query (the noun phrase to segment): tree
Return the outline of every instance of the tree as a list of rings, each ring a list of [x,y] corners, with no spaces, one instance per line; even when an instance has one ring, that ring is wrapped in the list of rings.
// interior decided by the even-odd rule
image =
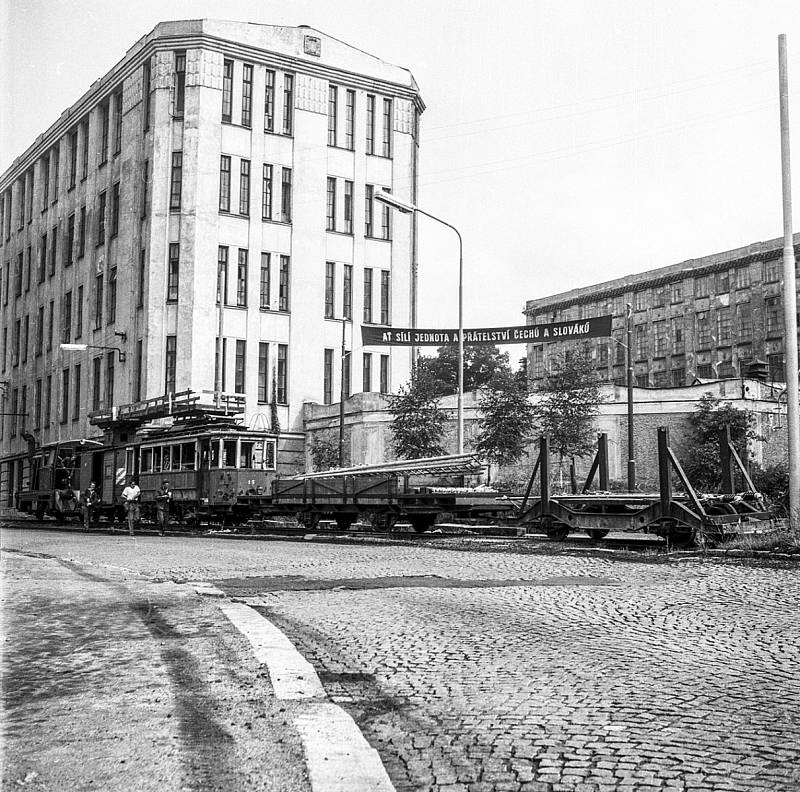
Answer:
[[[445,451],[442,439],[447,416],[445,412],[438,407],[438,398],[433,377],[424,367],[414,366],[410,382],[400,386],[397,394],[388,396],[389,410],[393,417],[391,427],[393,447],[400,459],[411,459],[432,456],[443,455]]]
[[[488,385],[497,374],[510,371],[508,352],[500,353],[496,345],[464,345],[464,392],[477,390]],[[437,357],[420,357],[416,365],[430,373],[434,383],[435,395],[439,397],[456,393],[458,376],[458,345],[449,345],[437,348]]]
[[[324,471],[337,467],[339,462],[339,449],[338,438],[335,438],[332,432],[327,432],[323,434],[316,435],[312,438],[310,446],[310,452],[313,465],[315,471]]]
[[[705,393],[699,400],[696,408],[689,419],[692,430],[689,439],[682,445],[682,465],[692,485],[701,490],[713,491],[720,488],[722,480],[719,452],[719,431],[727,425],[730,427],[731,440],[741,460],[745,460],[747,453],[747,443],[749,439],[760,439],[755,430],[755,420],[749,410],[736,408],[728,402],[724,402],[709,393]]]
[[[599,404],[602,398],[598,381],[588,348],[584,347],[576,349],[565,350],[553,358],[552,369],[538,389],[540,398],[533,406],[536,425],[540,432],[549,439],[551,450],[558,453],[560,466],[566,458],[586,456],[593,451],[595,442],[594,419],[599,410]]]
[[[514,463],[523,456],[535,423],[533,406],[528,402],[526,383],[516,373],[499,372],[488,386],[482,390],[479,400],[479,406],[481,417],[478,422],[479,431],[475,447],[478,452],[491,462],[498,463]]]

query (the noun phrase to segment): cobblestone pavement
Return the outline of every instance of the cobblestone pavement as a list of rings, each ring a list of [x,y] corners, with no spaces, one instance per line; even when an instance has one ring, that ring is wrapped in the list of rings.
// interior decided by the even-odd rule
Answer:
[[[587,790],[800,790],[800,578],[797,570],[689,558],[661,563],[643,563],[606,558],[447,551],[415,546],[354,546],[291,542],[248,542],[146,538],[135,540],[11,531],[3,533],[3,544],[70,558],[84,564],[113,565],[157,579],[209,579],[232,596],[247,597],[284,630],[316,668],[330,695],[351,713],[370,742],[377,748],[398,791],[478,792]]]

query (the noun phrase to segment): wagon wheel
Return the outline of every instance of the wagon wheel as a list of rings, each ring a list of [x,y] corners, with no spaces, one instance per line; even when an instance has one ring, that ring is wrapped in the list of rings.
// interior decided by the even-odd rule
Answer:
[[[609,529],[585,529],[585,530],[589,537],[593,540],[600,540],[606,537],[609,533]]]
[[[409,521],[416,532],[423,533],[434,525],[436,521],[436,514],[413,514],[409,516]]]
[[[696,531],[691,527],[683,523],[676,523],[666,529],[665,536],[667,543],[668,549],[684,549],[694,544],[696,537]]]
[[[337,525],[337,529],[341,531],[349,531],[355,519],[356,515],[347,513],[343,513],[335,515],[335,520]]]
[[[314,529],[318,527],[322,515],[318,512],[299,512],[297,516],[297,522],[307,528]]]
[[[549,518],[543,525],[548,538],[553,541],[564,541],[570,533],[570,526],[564,523]]]

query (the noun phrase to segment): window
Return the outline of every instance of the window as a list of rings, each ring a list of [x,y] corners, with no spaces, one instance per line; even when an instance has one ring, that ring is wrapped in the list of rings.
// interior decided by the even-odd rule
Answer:
[[[49,266],[48,271],[48,277],[54,277],[56,269],[57,252],[58,230],[58,225],[54,226],[50,237],[51,241]]]
[[[673,387],[682,387],[685,383],[686,376],[685,371],[685,364],[682,356],[679,358],[673,358],[671,363],[672,367],[670,373],[671,383]]]
[[[771,259],[764,262],[764,282],[776,282],[781,279],[782,271],[782,259],[778,258]]]
[[[71,340],[72,318],[72,292],[68,291],[63,298],[61,318],[62,322],[61,343],[69,343]]]
[[[353,294],[352,289],[353,285],[352,280],[352,273],[353,269],[352,265],[346,264],[344,265],[343,282],[343,317],[346,319],[352,319],[352,298]]]
[[[391,143],[392,123],[392,100],[388,98],[383,98],[383,126],[382,155],[385,157],[392,157]]]
[[[25,175],[19,179],[19,196],[18,219],[18,227],[19,229],[23,228],[25,221],[25,203],[26,185],[27,175]]]
[[[285,135],[293,135],[293,115],[294,93],[294,75],[284,74],[284,85],[283,100],[284,98],[283,110],[282,133]]]
[[[246,348],[246,340],[236,340],[235,361],[235,370],[234,391],[237,393],[245,393],[245,370]]]
[[[634,293],[634,310],[639,311],[646,310],[647,306],[647,300],[648,292],[645,290],[640,290]]]
[[[638,387],[642,387],[644,388],[649,387],[649,374],[645,373],[637,373],[635,376],[635,385]]]
[[[79,364],[74,367],[73,386],[73,407],[72,420],[75,421],[79,420],[80,415],[81,397],[81,365]]]
[[[262,187],[262,220],[272,220],[273,191],[273,168],[271,164],[263,164]]]
[[[105,399],[107,408],[113,407],[114,403],[114,386],[115,352],[112,351],[106,354],[106,392]]]
[[[365,268],[364,273],[364,284],[363,307],[363,321],[366,323],[372,323],[372,290],[373,272],[372,268]]]
[[[773,382],[784,382],[786,378],[785,376],[784,357],[783,353],[774,353],[767,356],[769,371],[769,380]]]
[[[43,304],[38,310],[37,325],[35,347],[35,354],[37,357],[42,354],[44,342],[45,320],[45,309]],[[3,354],[3,363],[5,367],[5,354]]]
[[[351,90],[346,90],[345,113],[345,149],[354,150],[354,127],[355,105],[355,91]]]
[[[344,185],[344,232],[348,234],[353,234],[353,189],[354,185],[352,181],[345,180]]]
[[[231,158],[227,155],[222,155],[220,159],[220,179],[219,202],[219,212],[230,212],[231,164]]]
[[[373,200],[374,194],[374,185],[366,185],[365,206],[365,237],[372,237],[374,233],[374,204]]]
[[[277,402],[281,404],[288,404],[288,345],[282,344],[278,344],[277,373]]]
[[[326,230],[331,231],[336,231],[336,179],[333,177],[327,177],[327,184],[326,219]]]
[[[170,189],[170,211],[179,211],[181,207],[182,173],[182,151],[172,152],[171,184]]]
[[[174,114],[181,117],[184,113],[185,99],[186,51],[179,51],[175,53],[174,98]]]
[[[23,321],[22,351],[22,363],[27,363],[28,355],[30,327],[29,314],[26,314]]]
[[[176,381],[177,335],[166,335],[165,363],[165,394],[174,393],[176,389]]]
[[[292,172],[291,168],[283,167],[282,170],[281,195],[281,215],[280,220],[286,223],[290,223],[292,219]]]
[[[223,65],[223,82],[222,105],[222,121],[230,123],[232,119],[232,97],[233,75],[233,61],[229,60],[224,60]]]
[[[68,189],[74,188],[76,184],[77,176],[78,144],[78,130],[77,128],[69,134],[69,160]]]
[[[46,426],[48,426],[50,422],[50,418],[52,411],[52,375],[48,375],[46,379],[45,392],[45,402],[44,417],[43,419]]]
[[[289,271],[290,261],[289,256],[281,255],[280,259],[279,280],[279,311],[289,311]]]
[[[264,128],[265,132],[274,132],[274,126],[275,89],[275,72],[267,69],[265,77],[265,92],[264,115]]]
[[[646,359],[648,355],[647,332],[647,325],[643,324],[639,324],[634,326],[634,345],[635,355],[638,360]]]
[[[777,335],[782,333],[783,327],[780,298],[776,297],[765,298],[764,304],[766,333],[769,335]]]
[[[143,351],[143,342],[141,339],[136,342],[135,359],[134,388],[134,401],[140,401],[142,397]]]
[[[334,349],[324,349],[323,391],[323,404],[332,404],[333,376],[333,361]]]
[[[735,269],[735,289],[743,289],[749,287],[750,283],[750,272],[749,267],[745,266]]]
[[[15,438],[17,431],[18,417],[16,414],[18,411],[18,400],[19,392],[17,388],[14,388],[12,392],[11,405],[11,411],[13,414],[11,418],[11,423],[10,436]]]
[[[218,251],[218,270],[217,293],[217,303],[227,304],[228,284],[228,268],[229,250],[227,246],[219,246]]]
[[[54,313],[55,301],[51,300],[49,303],[48,324],[47,344],[46,347],[47,351],[52,351],[52,346],[54,330]]]
[[[730,292],[731,288],[731,284],[730,271],[726,270],[715,273],[715,292],[718,294],[724,294]]]
[[[168,272],[167,289],[166,302],[177,302],[179,291],[179,243],[169,243]]]
[[[86,226],[87,216],[86,207],[85,205],[80,208],[80,213],[78,229],[78,242],[77,259],[82,259],[85,253],[86,231]],[[41,280],[44,280],[44,268],[42,265],[41,274]]]
[[[49,196],[49,181],[50,159],[50,155],[49,153],[42,158],[40,171],[41,175],[42,189],[42,211],[46,210],[48,206]],[[2,204],[4,207],[5,200],[5,196],[3,196]]]
[[[390,322],[390,272],[382,269],[381,274],[380,303],[380,323],[387,326]]]
[[[146,259],[146,251],[143,247],[140,251],[139,264],[136,304],[136,308],[142,308],[144,303],[145,280],[147,260]]]
[[[220,372],[219,354],[220,340],[217,336],[215,347],[215,390],[218,384],[221,391],[225,391],[226,387],[226,383],[227,339],[222,338],[222,363]]]
[[[243,63],[242,92],[241,125],[245,127],[251,127],[252,119],[252,98],[253,76],[253,65]]]
[[[239,307],[247,307],[247,287],[248,265],[248,250],[239,248],[238,253],[237,278],[236,305]]]
[[[120,204],[120,183],[116,182],[112,187],[111,220],[111,231],[110,235],[112,239],[117,236],[119,232]]]
[[[31,282],[32,260],[32,248],[29,244],[26,250],[26,259],[27,265],[25,271],[25,288],[26,294],[30,289]]]
[[[100,126],[99,161],[99,166],[103,166],[107,161],[109,129],[109,107],[108,100],[99,106],[100,120]]]
[[[73,263],[74,238],[75,234],[75,215],[73,213],[68,216],[67,227],[65,237],[65,242],[63,254],[63,263],[64,267],[70,267]]]
[[[270,254],[262,252],[261,256],[260,277],[260,294],[259,307],[263,310],[270,310]]]
[[[389,355],[381,355],[380,360],[380,392],[384,394],[388,393],[390,389],[389,366]]]
[[[113,324],[116,320],[117,285],[117,267],[113,267],[109,270],[108,283],[107,312],[107,324]]]
[[[8,332],[8,328],[3,326],[2,335],[2,350],[0,350],[0,354],[2,355],[2,373],[5,373],[7,368],[7,354]],[[0,426],[2,425],[2,421],[0,421]],[[41,314],[42,309],[40,309]]]
[[[21,319],[17,319],[13,325],[12,340],[12,366],[18,366],[20,358],[21,327]]]
[[[42,379],[37,379],[35,383],[34,400],[34,429],[39,430],[42,426],[42,417],[41,413],[42,409]]]
[[[57,143],[53,148],[51,157],[52,163],[53,178],[52,195],[52,203],[56,203],[58,201],[59,179],[60,147]]]
[[[717,337],[716,341],[717,345],[729,344],[731,340],[731,313],[729,307],[720,307],[717,311]]]
[[[76,316],[74,337],[76,340],[82,337],[83,311],[83,304],[84,286],[80,285],[78,288],[76,304]],[[41,312],[44,309],[40,309]]]
[[[97,246],[103,245],[105,242],[106,206],[106,191],[102,191],[99,196],[99,201],[97,221]]]
[[[696,313],[697,331],[697,346],[701,348],[706,348],[710,346],[712,341],[710,317],[708,311],[706,311]]]
[[[62,398],[61,402],[60,423],[64,424],[68,421],[69,403],[70,371],[69,368],[64,368],[62,371],[62,389],[61,394]]]
[[[92,378],[93,385],[92,392],[92,411],[96,412],[100,410],[102,402],[101,381],[101,375],[102,357],[97,357],[92,360],[93,365]]]
[[[366,154],[375,154],[375,104],[376,96],[367,93],[366,100]]]
[[[324,315],[326,319],[332,319],[335,315],[335,263],[330,261],[326,263],[325,288],[325,311]]]
[[[654,357],[662,357],[666,354],[667,348],[666,322],[662,320],[653,322],[653,353]]]
[[[17,297],[21,296],[22,292],[24,261],[24,256],[23,252],[19,252],[16,262],[15,281],[15,296]]]
[[[391,240],[391,211],[388,205],[382,204],[381,223],[381,238],[384,240]]]
[[[121,151],[122,130],[123,114],[122,110],[123,94],[121,89],[114,95],[114,108],[115,112],[114,127],[114,156],[118,155]]]
[[[269,344],[260,341],[258,355],[258,371],[257,394],[257,399],[259,403],[267,403],[269,399]]]
[[[143,127],[144,131],[149,131],[151,110],[151,64],[149,58],[143,65],[142,95],[143,97]]]
[[[240,178],[239,201],[239,214],[245,216],[249,216],[250,194],[250,161],[243,159],[240,162]]]
[[[149,170],[149,159],[145,159],[142,168],[141,188],[140,199],[140,218],[145,219],[148,215],[148,202]]]
[[[362,391],[366,393],[372,390],[371,380],[372,376],[372,353],[363,353],[362,366]]]
[[[345,351],[342,363],[342,380],[341,385],[342,395],[342,399],[350,398],[351,392],[351,355],[350,351]]]
[[[656,288],[653,290],[652,307],[654,308],[663,307],[665,304],[665,290],[662,288]]]
[[[710,290],[710,280],[709,276],[702,276],[700,277],[696,277],[694,282],[695,296],[697,298],[709,296]]]
[[[337,146],[337,109],[338,91],[337,86],[329,86],[328,109],[328,146]]]
[[[95,276],[95,306],[94,329],[96,330],[100,328],[102,324],[104,279],[102,273]]]
[[[737,322],[737,333],[739,341],[748,341],[752,340],[753,333],[752,312],[751,304],[749,303],[741,303],[736,306]]]

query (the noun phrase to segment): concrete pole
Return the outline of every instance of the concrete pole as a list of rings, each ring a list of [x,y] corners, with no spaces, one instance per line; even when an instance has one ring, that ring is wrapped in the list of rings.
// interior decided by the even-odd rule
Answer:
[[[636,480],[635,463],[633,419],[633,368],[632,345],[632,305],[627,302],[626,307],[627,385],[627,449],[628,453],[627,474],[627,487],[629,492],[634,492]]]
[[[783,212],[784,243],[783,248],[783,302],[785,322],[785,363],[787,386],[787,408],[789,471],[789,510],[791,525],[796,526],[800,513],[800,406],[798,390],[798,360],[796,280],[792,220],[788,89],[788,78],[786,36],[782,34],[778,36],[779,54],[779,79]]]
[[[340,467],[344,467],[345,431],[345,400],[347,396],[345,376],[345,368],[347,361],[347,356],[345,332],[346,326],[346,319],[342,318],[341,364],[340,398],[339,413],[338,463]]]

